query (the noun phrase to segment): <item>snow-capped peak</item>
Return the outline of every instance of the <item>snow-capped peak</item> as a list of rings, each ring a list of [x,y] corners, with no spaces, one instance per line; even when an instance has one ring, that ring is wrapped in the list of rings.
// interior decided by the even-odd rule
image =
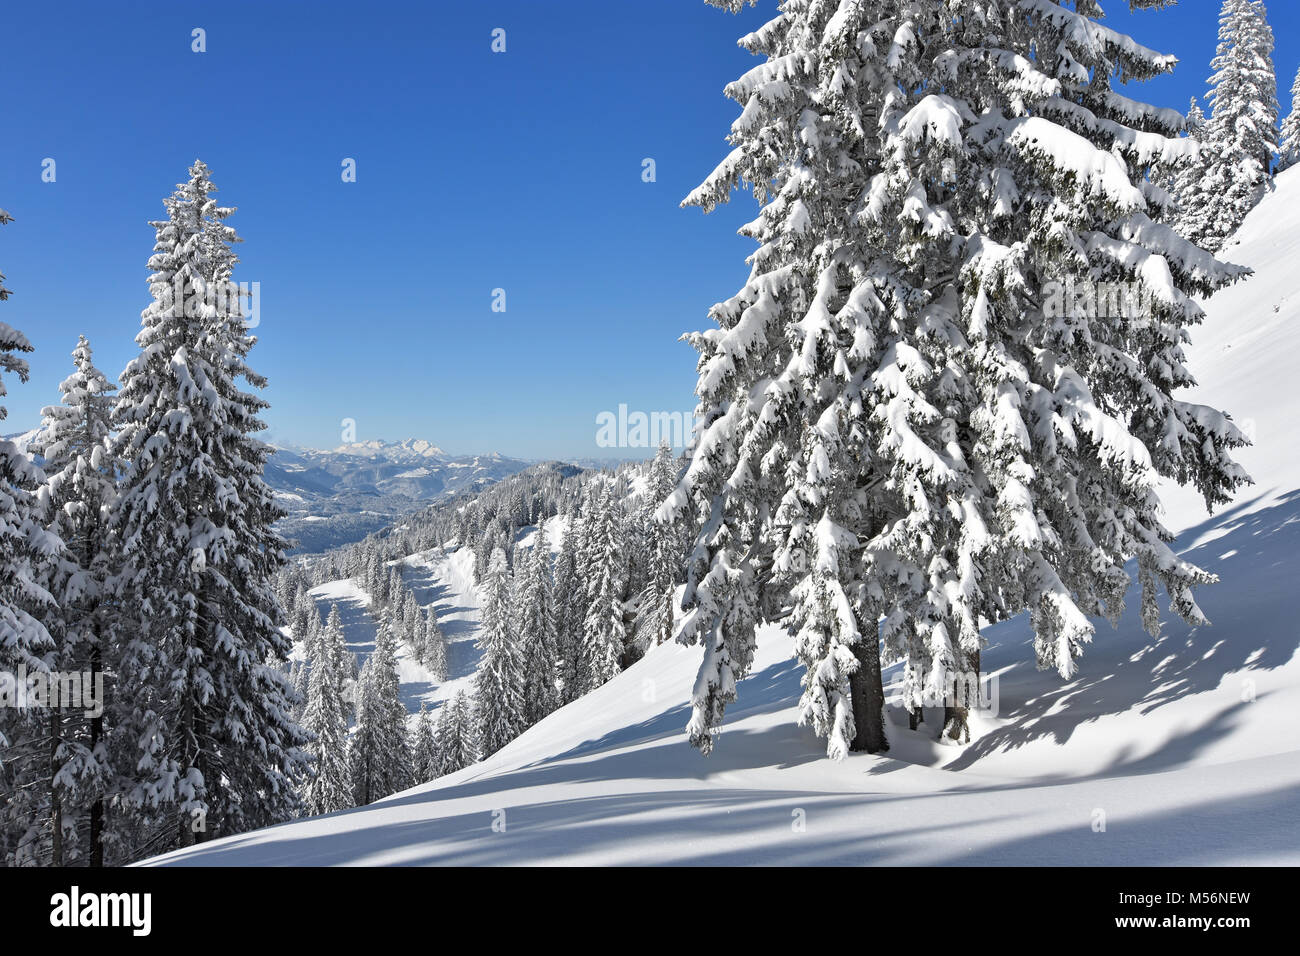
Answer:
[[[333,454],[339,454],[370,458],[378,457],[396,461],[406,461],[431,458],[444,458],[448,457],[444,451],[427,440],[410,438],[395,442],[391,442],[377,439],[341,445],[333,450]]]

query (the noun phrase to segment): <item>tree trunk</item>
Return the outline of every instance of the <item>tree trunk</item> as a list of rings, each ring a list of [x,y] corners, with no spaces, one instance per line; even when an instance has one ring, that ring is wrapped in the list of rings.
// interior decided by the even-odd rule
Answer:
[[[193,750],[189,763],[197,772],[202,781],[202,795],[205,808],[201,817],[195,818],[192,813],[186,829],[187,846],[203,842],[207,839],[208,829],[212,821],[216,792],[212,781],[217,778],[208,768],[204,746],[211,737],[204,714],[199,711],[192,684],[187,681],[187,691],[185,713],[185,735]],[[205,662],[212,657],[210,647],[215,645],[215,638],[209,639],[208,622],[208,580],[206,575],[200,582],[197,592],[197,607],[194,638]],[[205,736],[200,739],[200,732]]]
[[[104,797],[101,780],[89,809],[89,867],[103,868]],[[94,625],[94,640],[90,648],[88,662],[92,688],[98,689],[103,671],[101,652],[102,630],[100,626],[100,615],[104,600],[102,594],[88,617]],[[99,694],[99,715],[90,718],[89,747],[93,760],[103,736],[103,711],[106,705],[106,694]],[[82,568],[92,568],[96,553],[104,548],[106,534],[101,532],[92,539],[89,535],[83,539],[81,562]]]
[[[889,750],[884,724],[884,696],[878,642],[873,633],[852,646],[859,665],[850,678],[851,699],[856,731],[856,735],[850,749],[857,752],[878,753]]]
[[[54,779],[57,772],[57,754],[60,742],[61,729],[60,710],[56,707],[52,707],[50,717],[50,786],[52,841],[51,866],[63,867],[62,809],[59,791]]]
[[[90,866],[96,868],[102,868],[104,864],[103,859],[103,798],[99,797],[95,800],[90,809]]]
[[[103,866],[103,850],[102,843],[104,798],[102,793],[98,793],[91,804],[89,826],[90,855],[89,866],[99,868]],[[101,739],[103,727],[102,715],[91,718],[90,735],[90,751],[94,755]],[[92,686],[98,686],[96,680],[101,671],[100,653],[97,645],[92,648],[90,656],[90,667]]]
[[[209,802],[207,798],[215,792],[208,784],[209,780],[214,778],[215,774],[211,776],[204,754],[201,750],[195,759],[195,765],[204,781],[205,797],[205,802]],[[214,823],[209,820],[207,811],[205,811],[200,828],[192,833],[193,841],[196,844],[204,842],[209,839],[210,826]]]
[[[194,739],[193,728],[192,699],[189,693],[188,682],[183,692],[185,696],[182,705],[180,724],[181,729],[182,749],[191,745]],[[179,846],[183,848],[193,845],[193,817],[182,813],[178,821],[179,831]],[[184,749],[181,750],[182,757],[186,757]]]
[[[962,674],[954,681],[952,702],[945,702],[943,735],[959,743],[968,743],[970,739],[969,726],[969,712],[972,706],[978,705],[978,686],[980,671],[980,652],[976,651],[968,657],[969,672],[974,674],[974,687],[965,680],[967,673]]]

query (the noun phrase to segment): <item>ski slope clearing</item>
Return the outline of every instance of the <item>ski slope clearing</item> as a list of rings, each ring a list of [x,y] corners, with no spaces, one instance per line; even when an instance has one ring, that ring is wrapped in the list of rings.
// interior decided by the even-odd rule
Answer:
[[[975,716],[968,746],[939,746],[937,712],[913,733],[895,707],[889,754],[827,761],[824,742],[794,723],[800,676],[786,635],[765,628],[752,674],[742,684],[714,754],[703,758],[682,740],[699,651],[666,644],[595,692],[548,717],[496,755],[480,764],[372,805],[200,845],[149,861],[158,865],[668,864],[825,864],[1218,865],[1300,864],[1300,751],[1294,724],[1300,709],[1300,632],[1293,607],[1300,540],[1300,462],[1289,430],[1299,408],[1292,387],[1300,370],[1300,291],[1294,264],[1300,254],[1300,169],[1286,173],[1223,255],[1256,268],[1257,277],[1216,297],[1189,357],[1201,383],[1195,397],[1252,424],[1258,445],[1239,456],[1256,481],[1234,505],[1211,518],[1185,493],[1168,495],[1169,525],[1181,531],[1177,550],[1222,578],[1198,597],[1214,627],[1190,628],[1167,613],[1165,634],[1154,642],[1139,627],[1136,594],[1117,630],[1102,623],[1073,681],[1035,670],[1024,619],[988,629],[984,664],[994,709]],[[469,609],[473,599],[467,559],[459,554],[412,558],[411,570],[434,600]],[[454,674],[466,674],[470,655],[454,652]]]
[[[405,583],[412,590],[421,608],[433,608],[448,645],[448,680],[439,684],[431,683],[418,697],[432,706],[452,698],[460,689],[472,694],[472,681],[480,653],[476,643],[478,634],[480,605],[473,572],[473,553],[467,549],[459,549],[449,553],[437,550],[409,556],[402,562],[401,571]],[[410,650],[403,645],[399,654],[399,677],[402,683],[404,700],[407,695],[408,672],[403,660]],[[411,662],[409,666],[427,677],[425,669]],[[407,707],[414,712],[419,709],[419,700],[412,706]]]
[[[441,683],[415,659],[406,643],[398,643],[397,666],[403,702],[413,716],[424,702],[432,708],[462,689],[472,694],[472,677],[478,663],[477,633],[480,607],[473,577],[473,554],[463,549],[451,552],[432,551],[411,555],[401,562],[401,575],[422,608],[433,608],[448,643],[448,680]],[[338,580],[318,586],[309,591],[323,620],[328,619],[332,607],[338,607],[346,648],[355,656],[359,671],[375,648],[377,624],[371,613],[371,596],[352,580]],[[294,656],[300,660],[305,652],[300,642],[295,645]]]

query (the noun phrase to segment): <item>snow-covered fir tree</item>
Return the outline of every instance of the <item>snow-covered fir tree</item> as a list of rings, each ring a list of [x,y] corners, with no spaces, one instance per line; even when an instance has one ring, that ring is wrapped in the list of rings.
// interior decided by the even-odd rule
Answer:
[[[358,675],[355,655],[348,649],[342,623],[342,617],[337,603],[332,603],[325,622],[314,628],[312,632],[315,636],[314,650],[318,655],[333,654],[332,666],[346,702],[348,696],[348,686]],[[319,623],[318,612],[316,618]]]
[[[303,716],[303,728],[313,737],[306,747],[314,763],[303,794],[304,813],[311,815],[328,813],[354,806],[354,788],[348,757],[348,725],[349,709],[344,696],[345,683],[350,671],[345,662],[351,655],[345,645],[337,605],[331,608],[327,625],[310,646],[307,704]]]
[[[533,547],[518,563],[513,587],[514,630],[521,657],[523,711],[525,726],[531,726],[550,714],[558,705],[558,654],[554,596],[552,588],[550,548],[544,525],[537,530]]]
[[[475,546],[475,576],[482,581],[488,574],[491,562],[497,550],[505,551],[510,547],[510,543],[513,539],[501,517],[497,516],[493,518],[487,529],[481,536]]]
[[[299,607],[295,617],[302,622],[294,627],[295,638],[302,641],[304,653],[304,660],[294,661],[290,674],[296,700],[295,719],[301,721],[309,702],[311,661],[320,659],[323,653],[326,627],[314,602],[308,598],[309,608]],[[331,610],[337,617],[337,606],[332,606]]]
[[[441,709],[436,736],[438,759],[438,776],[453,773],[476,762],[479,758],[479,748],[475,729],[476,719],[473,706],[465,691],[458,691],[453,699],[445,703]]]
[[[413,592],[403,585],[402,594],[400,601],[400,625],[403,638],[413,652],[417,660],[421,659],[424,655],[425,626],[422,613]]]
[[[295,629],[295,636],[302,641],[306,654],[313,659],[321,654],[320,648],[328,625],[322,620],[315,602],[308,599],[310,607],[301,610],[300,616],[303,623],[300,629]],[[337,605],[332,603],[330,617],[338,618]]]
[[[428,782],[438,776],[439,758],[432,719],[423,701],[411,735],[410,747],[413,777],[412,783],[416,784]]]
[[[248,333],[241,295],[232,278],[238,237],[226,221],[233,209],[217,206],[208,168],[196,160],[187,180],[164,202],[168,217],[153,223],[157,236],[149,283],[153,300],[143,313],[138,355],[123,372],[116,412],[119,456],[126,461],[114,523],[125,564],[119,579],[125,641],[119,681],[121,697],[131,708],[119,738],[128,772],[119,800],[147,833],[141,851],[156,852],[211,836],[247,830],[291,817],[297,812],[296,784],[306,764],[301,731],[292,721],[292,690],[284,674],[266,660],[285,661],[290,649],[272,582],[284,559],[284,541],[272,526],[283,514],[261,474],[271,449],[257,438],[266,402],[240,383],[260,390],[266,382],[246,364],[256,339]]]
[[[112,454],[113,386],[94,364],[89,342],[82,336],[73,352],[74,372],[60,384],[63,403],[43,409],[42,429],[30,449],[43,458],[47,479],[41,495],[46,527],[66,544],[66,554],[55,565],[51,589],[59,601],[44,618],[55,643],[46,661],[53,671],[90,675],[91,688],[104,684],[106,672],[116,671],[111,639],[113,595],[105,588],[112,569],[114,545],[108,522],[115,500],[119,463]],[[112,782],[104,713],[88,716],[85,709],[50,707],[48,717],[50,766],[51,864],[58,866],[77,858],[102,866],[105,799]]]
[[[582,623],[580,668],[577,682],[581,693],[589,693],[621,672],[627,639],[627,630],[625,621],[627,580],[624,512],[611,483],[606,483],[591,499],[589,512],[585,515],[580,559],[586,586],[586,605]]]
[[[294,719],[301,727],[309,699],[310,666],[309,661],[311,656],[309,651],[304,658],[291,661],[289,675],[295,700],[293,712]]]
[[[577,567],[578,519],[576,515],[567,515],[567,529],[555,558],[553,572],[556,627],[557,669],[559,703],[568,704],[581,694],[581,638],[585,604],[585,588]]]
[[[356,726],[350,742],[349,751],[354,798],[357,805],[365,805],[408,787],[411,776],[411,762],[406,731],[406,710],[401,698],[397,659],[396,640],[389,627],[381,626],[376,637],[375,650],[363,666],[356,693]]]
[[[433,675],[434,679],[440,682],[447,680],[448,674],[447,643],[445,635],[439,626],[434,608],[428,607],[422,612],[419,626],[422,632],[420,663]]]
[[[53,642],[42,618],[55,604],[47,586],[56,561],[63,560],[62,541],[43,527],[37,494],[46,476],[14,441],[0,437],[0,676],[10,694],[18,694],[17,676],[47,670]],[[48,821],[48,803],[41,782],[48,774],[47,751],[39,747],[47,729],[46,718],[36,707],[0,707],[0,863],[38,863],[46,861],[41,830]],[[3,374],[12,373],[22,382],[28,381],[29,367],[22,355],[34,351],[26,335],[0,320],[0,401],[7,394]],[[11,293],[0,274],[0,302],[8,299]],[[12,217],[0,208],[0,226],[12,222]],[[0,403],[0,422],[6,418],[6,409]]]
[[[1288,169],[1300,162],[1300,71],[1298,71],[1291,90],[1292,106],[1281,126],[1281,137],[1277,167],[1278,172]]]
[[[670,639],[674,617],[673,600],[685,554],[684,537],[679,523],[675,521],[659,521],[657,515],[659,508],[671,495],[676,486],[680,471],[679,464],[666,443],[659,449],[648,473],[638,519],[643,530],[642,539],[645,556],[645,583],[639,597],[635,629],[636,642],[642,651]]]
[[[1179,232],[1203,248],[1216,252],[1234,234],[1248,214],[1259,202],[1270,179],[1274,153],[1278,152],[1278,111],[1276,73],[1272,58],[1274,38],[1262,0],[1224,0],[1220,18],[1219,43],[1210,78],[1212,111],[1204,131],[1200,178],[1184,199],[1184,212],[1179,222]]]
[[[751,186],[763,210],[742,232],[758,243],[744,288],[710,312],[718,327],[689,337],[700,353],[697,393],[702,424],[686,474],[661,514],[695,520],[678,639],[704,648],[687,735],[706,752],[751,662],[758,619],[781,620],[793,633],[805,674],[800,716],[826,738],[829,755],[886,749],[881,661],[905,661],[903,703],[915,715],[925,703],[945,702],[947,736],[965,736],[962,689],[979,670],[980,625],[1030,610],[1037,664],[1069,677],[1094,630],[1088,614],[1118,615],[1129,583],[1124,562],[1136,556],[1145,593],[1162,583],[1184,619],[1203,621],[1190,589],[1213,578],[1174,555],[1158,516],[1155,474],[1195,485],[1213,505],[1246,479],[1228,453],[1245,438],[1224,414],[1171,397],[1191,381],[1181,346],[1203,314],[1193,299],[1242,276],[1151,218],[1148,172],[1192,155],[1182,116],[1125,97],[1113,85],[1168,73],[1175,62],[1096,22],[1095,3],[956,4],[939,0],[786,0],[778,17],[741,41],[766,60],[726,89],[744,109],[731,130],[732,153],[685,202],[709,211],[743,183]],[[1132,282],[1153,299],[1150,313],[1126,316],[1059,302],[1062,283],[1104,280]]]
[[[304,635],[310,634],[313,627],[319,628],[319,612],[309,594],[307,582],[300,582],[294,594],[293,603],[294,609],[290,618],[290,622],[295,634]]]
[[[481,655],[474,681],[475,712],[477,720],[477,740],[482,756],[489,756],[518,736],[528,725],[525,713],[523,659],[513,625],[510,607],[510,584],[505,552],[497,548],[490,559],[482,587],[483,601],[480,640]]]
[[[1204,179],[1210,150],[1204,145],[1206,118],[1197,99],[1193,97],[1190,102],[1186,122],[1186,134],[1200,145],[1195,158],[1181,161],[1171,170],[1161,165],[1158,184],[1168,189],[1173,201],[1172,220],[1177,223],[1198,200],[1197,195],[1201,183]]]

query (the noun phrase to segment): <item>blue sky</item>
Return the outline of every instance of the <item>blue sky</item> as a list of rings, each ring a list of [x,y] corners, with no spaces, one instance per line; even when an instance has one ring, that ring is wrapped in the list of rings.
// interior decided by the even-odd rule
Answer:
[[[355,419],[358,439],[424,437],[455,453],[499,452],[528,458],[610,455],[595,444],[597,414],[625,404],[632,410],[692,411],[695,355],[677,336],[708,325],[707,309],[743,282],[751,243],[734,234],[756,211],[747,195],[708,217],[677,205],[726,152],[725,134],[738,109],[720,90],[755,62],[734,41],[774,15],[776,0],[734,17],[696,0],[448,3],[134,1],[130,3],[22,3],[7,6],[0,140],[0,202],[16,219],[0,232],[0,265],[14,294],[0,314],[36,345],[29,385],[8,377],[8,432],[31,426],[57,394],[79,332],[91,337],[101,369],[115,377],[133,354],[154,232],[146,225],[196,156],[208,163],[244,243],[236,279],[261,283],[259,342],[251,363],[270,378],[269,437],[320,447],[339,444],[342,419]],[[1110,24],[1183,61],[1176,75],[1144,85],[1143,98],[1180,108],[1203,90],[1216,40],[1218,0],[1186,0],[1170,11],[1129,14],[1125,0],[1109,0]],[[1297,4],[1271,2],[1283,111],[1300,56]],[[357,163],[357,182],[341,182],[341,162],[349,156]],[[506,53],[490,51],[494,28],[506,30]],[[206,53],[190,50],[195,27],[206,30]],[[657,182],[642,182],[642,160],[655,159]],[[42,160],[55,159],[56,181],[41,182]],[[496,288],[506,290],[506,313],[490,309]]]

